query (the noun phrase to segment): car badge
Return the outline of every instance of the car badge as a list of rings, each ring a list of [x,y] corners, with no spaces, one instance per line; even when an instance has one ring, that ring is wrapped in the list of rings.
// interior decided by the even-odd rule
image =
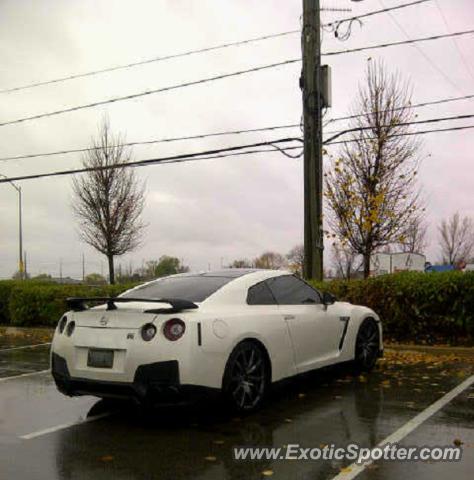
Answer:
[[[99,322],[101,326],[106,326],[108,324],[108,320],[104,315],[102,318],[101,316],[100,322]]]

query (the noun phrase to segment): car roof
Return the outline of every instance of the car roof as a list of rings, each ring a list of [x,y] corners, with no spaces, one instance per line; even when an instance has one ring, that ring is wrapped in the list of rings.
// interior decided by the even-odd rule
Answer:
[[[244,268],[230,268],[226,269],[223,269],[196,274],[202,276],[220,277],[233,278],[237,278],[251,273],[258,272],[260,269]],[[189,274],[192,275],[194,274]]]
[[[215,270],[210,271],[198,272],[191,272],[173,275],[169,276],[178,277],[176,276],[185,277],[214,277],[233,278],[231,279],[237,278],[254,273],[263,272],[274,272],[277,270],[271,270],[252,268],[229,268],[225,269]]]
[[[285,275],[292,275],[292,273],[284,270],[247,268],[230,268],[211,271],[175,274],[158,278],[142,284],[131,289],[125,293],[129,293],[136,289],[141,288],[146,285],[163,280],[173,278],[214,278],[218,277],[228,279],[228,281],[207,297],[203,302],[207,304],[221,303],[223,301],[228,301],[234,297],[234,299],[239,297],[238,293],[246,291],[250,286],[259,282],[264,281],[270,278]]]

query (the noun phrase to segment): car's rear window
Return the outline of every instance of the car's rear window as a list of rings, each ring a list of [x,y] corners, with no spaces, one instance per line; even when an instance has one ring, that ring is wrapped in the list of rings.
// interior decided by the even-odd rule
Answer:
[[[197,276],[169,277],[162,278],[137,288],[131,291],[124,293],[121,297],[130,298],[151,299],[170,298],[187,300],[193,302],[202,302],[220,288],[232,280],[233,278],[218,276],[214,276],[195,275]]]

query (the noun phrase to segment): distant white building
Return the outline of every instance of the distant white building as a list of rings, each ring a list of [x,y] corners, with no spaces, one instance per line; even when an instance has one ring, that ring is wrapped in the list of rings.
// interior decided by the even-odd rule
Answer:
[[[370,276],[376,276],[391,273],[391,254],[385,253],[378,253],[371,256]]]
[[[403,271],[425,271],[426,256],[418,253],[410,253],[400,252],[398,253],[378,253],[373,255],[371,259],[371,276],[375,276]]]

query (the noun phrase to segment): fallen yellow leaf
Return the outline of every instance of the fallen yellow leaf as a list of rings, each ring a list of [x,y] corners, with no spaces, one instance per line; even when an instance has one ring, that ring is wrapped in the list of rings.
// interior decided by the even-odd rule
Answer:
[[[340,472],[343,473],[348,473],[352,471],[352,468],[348,467],[342,467],[344,468],[340,468]]]

